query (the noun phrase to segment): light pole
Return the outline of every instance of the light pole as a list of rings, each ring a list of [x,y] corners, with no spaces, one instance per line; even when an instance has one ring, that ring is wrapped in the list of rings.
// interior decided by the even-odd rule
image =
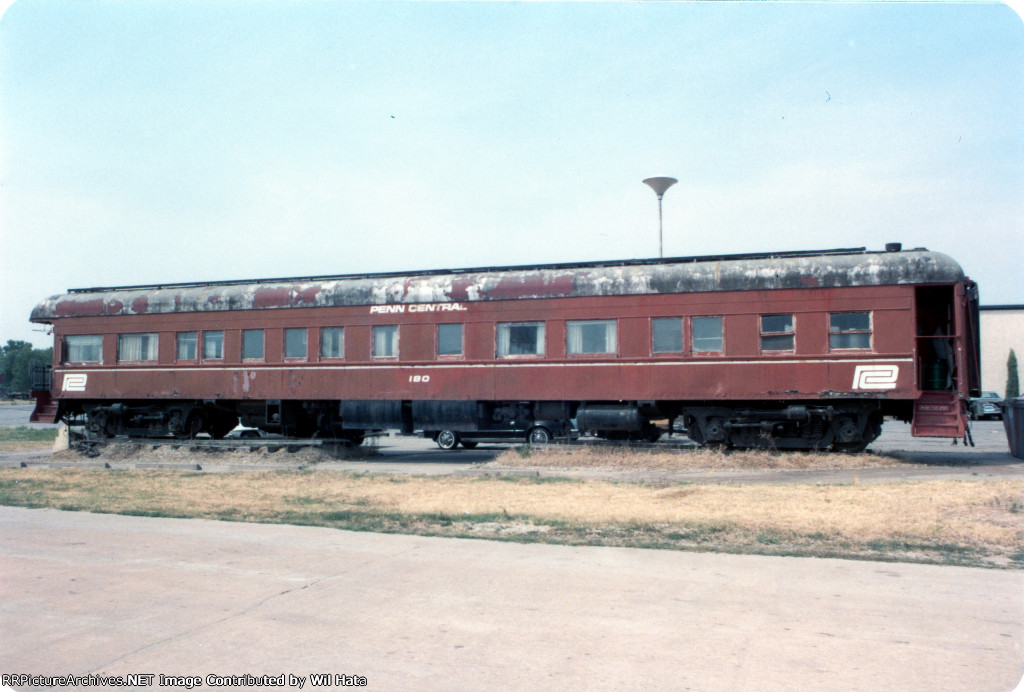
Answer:
[[[664,193],[673,185],[677,183],[677,179],[669,177],[653,177],[641,181],[650,187],[657,195],[659,215],[659,257],[663,257],[663,238],[662,215],[662,201]]]

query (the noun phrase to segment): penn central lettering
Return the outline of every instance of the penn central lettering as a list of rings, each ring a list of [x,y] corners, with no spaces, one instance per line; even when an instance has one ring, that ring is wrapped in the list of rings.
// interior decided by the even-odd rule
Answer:
[[[422,313],[431,312],[453,312],[467,311],[469,308],[459,303],[439,303],[437,304],[388,305],[376,305],[370,306],[370,314]]]

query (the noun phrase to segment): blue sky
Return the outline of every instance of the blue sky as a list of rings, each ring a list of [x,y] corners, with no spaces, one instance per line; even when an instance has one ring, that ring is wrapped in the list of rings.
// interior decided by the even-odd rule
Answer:
[[[948,253],[980,282],[983,304],[1024,303],[1024,23],[1012,9],[995,3],[666,3],[46,2],[19,0],[0,19],[0,338],[49,343],[26,319],[37,300],[73,287],[649,257],[658,255],[657,200],[641,179],[660,174],[680,179],[664,199],[665,256],[862,246],[878,249],[891,240]]]

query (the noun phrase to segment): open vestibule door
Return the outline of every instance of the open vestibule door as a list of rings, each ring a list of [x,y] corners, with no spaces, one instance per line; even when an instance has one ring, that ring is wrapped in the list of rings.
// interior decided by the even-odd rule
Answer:
[[[921,394],[914,404],[912,436],[922,436],[958,438],[964,436],[967,430],[966,400],[979,389],[977,309],[978,303],[976,286],[971,281],[958,284],[941,286],[924,286],[916,288],[915,303],[916,336],[915,359],[916,385]]]

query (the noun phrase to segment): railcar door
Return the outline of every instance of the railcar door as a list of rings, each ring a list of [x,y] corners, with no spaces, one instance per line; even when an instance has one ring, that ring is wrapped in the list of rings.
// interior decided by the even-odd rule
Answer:
[[[912,435],[919,436],[959,438],[966,432],[965,401],[968,389],[967,383],[971,380],[968,354],[964,350],[965,333],[969,320],[965,307],[964,284],[953,285],[917,287],[915,295],[915,316],[916,332],[915,355],[916,383],[920,394],[914,405]]]
[[[980,332],[980,318],[979,295],[977,284],[969,280],[958,286],[957,290],[963,312],[965,328],[965,334],[964,345],[967,350],[966,359],[966,380],[967,393],[969,397],[981,397]]]

